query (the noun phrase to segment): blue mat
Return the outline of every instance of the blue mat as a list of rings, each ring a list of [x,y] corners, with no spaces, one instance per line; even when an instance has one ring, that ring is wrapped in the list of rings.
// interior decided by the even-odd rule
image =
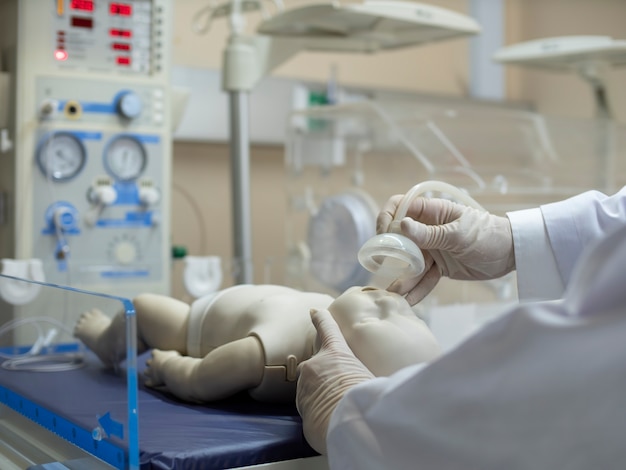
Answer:
[[[255,402],[245,393],[226,400],[203,405],[185,403],[170,395],[143,387],[141,378],[138,399],[140,466],[141,470],[164,469],[189,470],[203,470],[232,468],[288,460],[316,455],[306,442],[302,434],[301,420],[294,405],[272,405]],[[0,401],[63,437],[118,468],[125,468],[124,454],[128,437],[125,429],[120,428],[117,423],[126,423],[126,403],[125,374],[105,369],[95,357],[87,356],[87,367],[65,372],[33,372],[0,370]],[[114,434],[100,441],[93,439],[92,432],[102,423]],[[149,352],[138,358],[138,367],[141,374]]]

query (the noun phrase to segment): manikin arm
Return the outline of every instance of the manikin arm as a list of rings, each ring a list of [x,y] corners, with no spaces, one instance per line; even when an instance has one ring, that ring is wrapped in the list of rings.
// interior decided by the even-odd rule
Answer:
[[[264,370],[264,356],[261,344],[256,337],[251,336],[228,343],[213,350],[203,358],[194,358],[181,355],[175,351],[166,351],[154,350],[152,359],[148,361],[148,367],[145,372],[146,378],[146,385],[154,387],[165,385],[169,391],[179,398],[188,401],[205,402],[224,398],[259,385],[262,379]]]

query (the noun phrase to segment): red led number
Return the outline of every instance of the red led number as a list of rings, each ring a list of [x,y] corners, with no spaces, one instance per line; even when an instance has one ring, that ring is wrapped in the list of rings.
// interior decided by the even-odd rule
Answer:
[[[113,43],[112,47],[114,50],[125,51],[129,51],[131,50],[131,46],[130,44],[118,43]]]
[[[132,7],[130,4],[120,3],[110,3],[109,7],[109,11],[111,15],[127,16],[132,16]]]
[[[94,9],[94,4],[93,0],[71,0],[70,7],[71,9],[92,12]]]
[[[129,38],[132,36],[132,32],[130,30],[116,29],[110,29],[109,32],[110,36],[116,37],[120,37]]]

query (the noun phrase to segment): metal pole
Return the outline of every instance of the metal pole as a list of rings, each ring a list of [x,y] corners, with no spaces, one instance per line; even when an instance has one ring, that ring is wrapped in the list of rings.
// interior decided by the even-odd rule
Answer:
[[[250,188],[249,124],[248,99],[248,92],[240,91],[229,91],[230,103],[230,152],[233,214],[233,225],[235,280],[236,284],[251,284],[253,280],[251,229]]]
[[[614,144],[613,123],[611,110],[608,103],[605,84],[602,79],[592,82],[595,97],[597,126],[598,133],[596,138],[597,140],[597,150],[601,160],[602,168],[599,181],[599,189],[610,194],[615,190],[613,181],[614,173]]]
[[[579,70],[580,76],[591,85],[594,95],[596,110],[596,118],[597,122],[596,129],[596,150],[599,157],[601,167],[598,177],[598,186],[596,189],[609,193],[613,193],[614,163],[614,141],[612,115],[608,100],[606,87],[607,79],[607,73],[611,66],[606,63],[591,63],[582,65]]]

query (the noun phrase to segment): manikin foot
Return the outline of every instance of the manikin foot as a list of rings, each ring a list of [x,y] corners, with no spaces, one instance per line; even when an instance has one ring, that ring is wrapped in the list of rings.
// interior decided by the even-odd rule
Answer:
[[[147,367],[144,372],[145,382],[146,386],[155,388],[164,386],[165,384],[163,377],[163,365],[172,358],[181,356],[179,352],[175,351],[165,351],[156,349],[152,349],[152,357],[146,363]]]
[[[105,365],[110,367],[115,365],[120,359],[118,348],[115,341],[110,341],[107,334],[112,322],[111,318],[96,308],[83,313],[80,317],[74,329],[74,336],[82,341],[88,348],[94,352]]]

